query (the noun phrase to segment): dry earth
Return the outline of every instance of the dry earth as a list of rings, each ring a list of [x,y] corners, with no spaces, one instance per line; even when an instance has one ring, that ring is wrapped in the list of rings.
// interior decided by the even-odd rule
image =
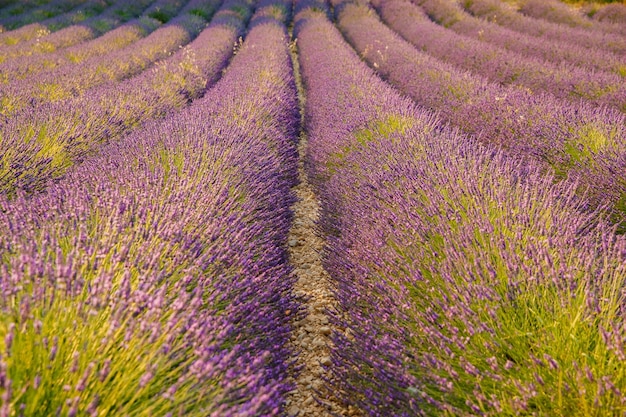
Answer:
[[[291,392],[286,401],[287,416],[294,417],[357,416],[356,410],[342,405],[333,396],[328,383],[333,379],[328,371],[332,365],[329,354],[332,343],[330,338],[333,328],[325,312],[336,304],[329,283],[330,277],[323,267],[322,260],[324,241],[316,232],[316,226],[320,213],[320,205],[313,188],[309,182],[304,167],[304,161],[308,144],[306,136],[302,131],[298,147],[299,157],[299,175],[300,183],[294,188],[298,201],[291,207],[294,212],[294,221],[288,239],[290,261],[298,278],[294,291],[303,300],[305,309],[304,314],[294,318],[294,329],[292,339],[295,351],[299,353],[296,362],[296,368],[301,368],[295,380],[296,389]],[[292,55],[301,109],[304,109],[304,93],[299,75],[299,68],[295,51],[295,44],[292,44]]]

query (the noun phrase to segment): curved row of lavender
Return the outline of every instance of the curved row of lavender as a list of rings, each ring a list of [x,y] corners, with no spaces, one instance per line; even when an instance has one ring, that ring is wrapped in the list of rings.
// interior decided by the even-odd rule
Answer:
[[[333,279],[339,307],[332,320],[346,332],[335,332],[331,371],[334,375],[336,393],[371,416],[462,415],[553,415],[586,416],[619,415],[625,411],[626,372],[624,347],[626,310],[626,241],[602,220],[602,212],[580,214],[578,207],[586,203],[574,193],[575,185],[541,174],[538,165],[509,158],[493,147],[485,147],[434,122],[432,115],[415,107],[366,68],[322,12],[300,11],[296,31],[306,94],[306,116],[309,147],[306,165],[320,194],[323,210],[322,229],[329,240],[325,265]]]
[[[615,24],[622,25],[626,24],[626,5],[622,5],[614,3],[602,6],[599,10],[595,11],[591,18],[597,21],[610,23]]]
[[[540,38],[517,32],[491,22],[473,16],[463,9],[456,0],[414,0],[414,3],[420,6],[432,20],[460,35],[488,43],[523,56],[534,57],[551,62],[555,64],[568,63],[590,69],[612,72],[626,78],[626,58],[612,53],[596,49],[590,49],[579,45]]]
[[[509,154],[540,161],[543,170],[552,170],[561,178],[571,177],[580,181],[579,190],[591,193],[593,207],[611,205],[615,222],[626,228],[626,117],[619,112],[595,107],[586,103],[569,104],[544,93],[532,93],[523,89],[492,84],[472,74],[461,72],[419,51],[384,25],[366,5],[349,4],[335,9],[340,10],[337,24],[347,38],[366,61],[383,76],[420,104],[437,112],[444,120],[487,143],[495,144],[506,149]],[[409,37],[414,26],[413,10],[417,7],[404,0],[388,0],[379,4],[383,17],[395,27],[407,29],[402,33]]]
[[[623,26],[611,24],[608,22],[603,22],[593,21],[571,6],[556,0],[523,0],[519,6],[519,12],[527,16],[573,27],[579,27],[599,31],[604,31],[610,33],[618,33],[626,36],[626,30]]]
[[[12,7],[0,10],[0,25],[6,30],[15,29],[27,24],[36,22],[68,12],[82,5],[86,0],[53,0],[51,1],[36,2],[23,1]]]
[[[44,71],[51,71],[67,65],[75,65],[93,57],[105,55],[125,47],[148,35],[159,27],[163,22],[149,16],[156,11],[160,11],[161,7],[166,7],[172,3],[166,0],[159,0],[143,12],[141,17],[136,18],[126,23],[119,21],[120,26],[116,27],[112,26],[109,31],[93,39],[85,39],[76,45],[51,52],[40,54],[22,56],[0,63],[0,73],[1,81],[5,83],[13,82]],[[177,11],[171,14],[165,13],[158,14],[162,19],[166,16],[172,17],[176,15]]]
[[[45,10],[53,8],[58,5],[62,7],[69,7],[66,11],[79,6],[87,0],[38,0],[34,1],[28,0],[23,1],[15,1],[9,2],[9,4],[0,6],[0,24],[9,19],[16,17],[23,18],[36,14],[42,14]]]
[[[2,415],[23,415],[244,416],[271,416],[283,414],[284,395],[293,386],[286,380],[292,352],[288,348],[292,318],[300,309],[291,292],[294,278],[287,264],[286,240],[294,197],[290,188],[297,179],[295,143],[299,120],[295,86],[284,25],[270,19],[275,9],[256,20],[223,79],[203,98],[184,111],[103,148],[97,157],[90,158],[41,195],[0,202],[0,223],[0,390]]]
[[[610,51],[622,57],[626,52],[626,38],[617,34],[613,34],[593,32],[582,28],[572,28],[564,25],[560,25],[525,16],[515,10],[513,6],[499,0],[460,0],[460,4],[469,12],[475,16],[481,17],[490,21],[518,32],[536,36],[542,39],[558,40],[562,42],[576,44],[588,48]]]
[[[158,20],[146,17],[136,19],[111,30],[101,36],[91,40],[87,40],[77,45],[49,53],[32,56],[23,56],[0,63],[0,78],[3,83],[12,82],[45,71],[49,71],[63,66],[77,64],[89,58],[106,54],[123,48],[146,36],[158,28],[162,24]]]
[[[70,12],[35,23],[32,23],[10,31],[3,31],[0,34],[0,45],[13,45],[36,38],[44,37],[51,33],[71,25],[79,23],[101,12],[103,7],[99,0],[92,0],[87,2],[82,6]]]
[[[69,47],[94,38],[116,27],[140,14],[145,8],[146,0],[135,3],[125,3],[119,2],[101,13],[80,22],[51,33],[44,31],[45,36],[39,36],[26,42],[11,45],[0,49],[0,60],[4,61],[23,56],[46,54],[61,49]]]
[[[481,41],[465,37],[432,22],[419,7],[407,4],[403,8],[411,14],[410,19],[387,19],[386,23],[393,29],[415,45],[417,49],[458,68],[478,74],[493,82],[506,85],[513,84],[525,87],[534,92],[545,91],[560,99],[578,102],[582,99],[591,103],[613,107],[626,113],[626,78],[616,74],[600,71],[594,71],[563,63],[559,65],[532,57],[527,57]],[[388,2],[378,1],[383,10]]]
[[[12,116],[39,106],[44,103],[64,100],[84,94],[91,88],[110,82],[119,81],[140,73],[160,60],[166,58],[194,39],[204,28],[207,22],[203,17],[188,11],[174,15],[172,20],[138,41],[119,50],[97,56],[72,66],[59,68],[37,74],[27,78],[11,82],[0,89],[0,115]],[[176,9],[173,13],[179,12],[183,5],[180,0],[168,0],[176,4]],[[205,0],[195,3],[206,4],[213,4],[218,0]]]
[[[159,118],[186,105],[189,101],[201,96],[205,90],[217,81],[233,52],[233,48],[251,14],[252,2],[232,0],[225,3],[210,24],[195,40],[168,59],[137,76],[118,83],[106,84],[74,99],[48,104],[9,119],[2,128],[0,138],[0,193],[11,195],[18,189],[30,192],[45,188],[50,181],[60,177],[65,171],[105,143],[115,141],[150,118]],[[202,10],[201,3],[205,6],[203,14],[210,15],[215,6],[214,2],[201,0],[195,4],[195,10]]]

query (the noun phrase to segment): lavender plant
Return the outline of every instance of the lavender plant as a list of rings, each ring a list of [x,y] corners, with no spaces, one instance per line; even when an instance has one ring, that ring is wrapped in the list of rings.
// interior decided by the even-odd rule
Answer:
[[[623,392],[626,382],[624,339],[626,241],[602,220],[602,211],[582,215],[576,207],[586,204],[569,181],[557,182],[534,164],[509,158],[493,147],[485,147],[436,123],[432,115],[415,107],[366,69],[322,12],[301,11],[296,25],[303,78],[307,92],[306,111],[310,145],[307,166],[320,193],[324,212],[321,227],[330,242],[325,263],[335,282],[335,290],[340,306],[333,319],[343,331],[334,333],[333,371],[338,395],[373,416],[456,415],[619,415],[626,410]]]
[[[129,415],[279,416],[288,384],[290,318],[299,308],[291,293],[293,278],[287,265],[286,240],[296,171],[294,143],[298,120],[297,105],[284,25],[266,19],[252,28],[221,82],[188,110],[105,147],[44,193],[1,202],[0,229],[1,270],[0,327],[2,414]]]
[[[588,48],[606,50],[623,56],[626,51],[626,39],[618,34],[596,33],[583,29],[564,26],[531,18],[516,12],[514,8],[498,0],[463,0],[460,4],[473,15],[478,16],[521,33],[525,33],[545,39],[551,39],[580,45]]]
[[[70,26],[52,33],[46,29],[39,33],[43,36],[38,36],[26,43],[22,43],[9,46],[0,51],[0,61],[3,62],[17,57],[34,55],[45,54],[69,47],[94,38],[118,26],[127,20],[127,16],[121,17],[118,12],[126,10],[133,10],[132,17],[137,16],[145,7],[145,1],[141,1],[136,3],[131,3],[131,7],[121,4],[119,4],[108,9],[103,13],[86,20],[80,21],[80,24],[74,24]]]
[[[568,63],[590,69],[612,72],[622,77],[626,77],[626,59],[615,54],[596,49],[591,49],[574,44],[555,41],[517,32],[496,24],[473,16],[468,13],[454,0],[417,0],[413,2],[418,4],[434,21],[461,35],[492,44],[504,49],[530,57],[535,57],[558,64]]]
[[[23,56],[0,63],[1,80],[5,83],[12,82],[45,71],[50,71],[64,66],[77,64],[88,59],[121,49],[133,43],[146,36],[159,27],[161,23],[155,19],[143,17],[130,22],[110,31],[95,39],[51,53],[32,56]]]
[[[616,24],[622,24],[626,23],[626,7],[623,5],[617,4],[611,4],[605,5],[593,14],[593,19],[602,22],[606,22]]]
[[[30,192],[42,189],[51,181],[62,176],[67,169],[87,155],[97,150],[104,143],[116,140],[150,118],[159,118],[185,105],[190,101],[201,96],[205,90],[216,82],[233,52],[233,47],[251,14],[251,3],[234,0],[225,3],[207,28],[190,44],[153,69],[118,84],[112,84],[91,90],[91,94],[45,106],[31,113],[25,112],[22,116],[9,119],[0,141],[3,156],[0,160],[0,191],[11,196],[18,189]],[[209,13],[216,4],[205,1],[205,10],[196,2],[193,10]]]
[[[148,35],[163,23],[152,16],[158,17],[163,21],[168,20],[180,12],[187,12],[202,13],[205,18],[210,17],[214,10],[205,10],[201,7],[196,7],[200,4],[198,0],[188,3],[181,11],[182,1],[160,0],[153,3],[144,11],[142,16],[107,32],[103,35],[90,41],[85,41],[77,45],[55,52],[33,56],[23,56],[0,64],[0,71],[4,82],[12,82],[43,71],[49,71],[67,65],[77,64],[89,58],[103,55],[125,47]],[[123,10],[126,16],[139,14],[138,4],[134,4],[135,8],[132,15],[128,9],[116,9],[114,13]]]
[[[34,38],[40,38],[46,36],[52,32],[83,21],[92,16],[92,14],[97,14],[100,9],[100,4],[98,0],[89,2],[73,11],[52,18],[46,19],[40,22],[28,24],[20,28],[0,33],[0,43],[4,45],[13,45],[30,40]]]
[[[535,18],[544,20],[555,23],[576,27],[584,28],[595,32],[600,31],[609,33],[626,34],[626,29],[617,25],[612,25],[607,22],[600,24],[589,19],[584,14],[568,5],[556,0],[541,1],[539,0],[525,0],[520,4],[519,11],[523,14]]]
[[[60,15],[64,13],[69,12],[85,3],[85,0],[54,0],[42,6],[38,7],[27,13],[21,13],[6,20],[0,19],[1,24],[8,29],[18,28],[27,24],[37,22]],[[109,5],[114,1],[111,0],[107,1],[100,1],[100,7],[103,9]]]
[[[501,48],[484,42],[459,35],[432,22],[428,18],[419,8],[407,2],[402,2],[402,11],[397,11],[393,14],[410,13],[411,18],[396,19],[387,17],[386,23],[421,50],[438,59],[487,78],[491,81],[506,85],[513,84],[523,86],[533,91],[545,91],[559,98],[576,102],[582,99],[600,105],[612,106],[626,113],[626,89],[623,79],[620,75],[597,71],[592,72],[587,69],[565,64],[559,65],[507,51]],[[377,1],[380,10],[388,10],[387,2]]]
[[[498,87],[470,74],[457,71],[421,52],[400,38],[377,19],[365,5],[348,4],[341,7],[337,22],[346,37],[372,67],[420,104],[438,112],[442,118],[484,141],[507,149],[510,154],[541,161],[545,169],[552,170],[561,178],[575,178],[580,183],[580,191],[589,193],[594,207],[610,205],[614,220],[623,231],[626,208],[626,192],[624,140],[624,115],[584,104],[569,105],[547,94],[531,93],[523,89]],[[382,13],[386,18],[404,22],[396,26],[406,28],[410,34],[413,6],[408,3],[391,1],[382,6],[386,11]]]
[[[156,30],[146,37],[122,49],[103,55],[97,56],[76,65],[39,74],[11,83],[0,91],[0,113],[6,116],[13,116],[28,106],[35,109],[43,103],[59,101],[83,94],[90,88],[112,81],[119,81],[140,73],[156,62],[169,56],[191,41],[200,33],[207,23],[202,17],[191,13],[181,13],[172,21]],[[201,4],[214,4],[216,0],[203,0]]]
[[[536,0],[523,0],[519,6],[518,11],[527,16],[548,21],[554,23],[563,24],[574,27],[584,27],[590,29],[592,28],[592,22],[585,18],[577,11],[570,6],[561,2],[550,0],[541,2]]]

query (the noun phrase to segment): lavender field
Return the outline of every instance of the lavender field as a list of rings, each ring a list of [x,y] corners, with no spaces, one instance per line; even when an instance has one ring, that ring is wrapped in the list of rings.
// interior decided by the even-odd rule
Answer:
[[[0,0],[0,416],[286,416],[535,416],[626,417],[626,3],[572,5],[549,0]]]

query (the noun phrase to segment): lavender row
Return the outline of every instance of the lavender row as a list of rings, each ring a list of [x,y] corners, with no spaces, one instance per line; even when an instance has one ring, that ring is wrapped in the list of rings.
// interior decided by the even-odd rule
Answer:
[[[393,17],[385,18],[386,23],[395,31],[408,40],[418,49],[442,61],[484,77],[491,81],[506,85],[511,84],[519,85],[534,91],[545,91],[561,99],[578,102],[582,99],[591,103],[613,107],[626,113],[626,84],[621,76],[604,72],[594,71],[565,64],[557,65],[538,59],[521,55],[481,41],[465,37],[432,22],[420,8],[405,2],[402,11],[395,10]],[[388,9],[386,1],[376,1],[383,13]],[[401,14],[410,12],[410,19]]]
[[[186,105],[189,101],[199,97],[218,80],[221,71],[226,65],[251,13],[251,4],[232,0],[225,3],[210,24],[194,41],[174,55],[151,70],[117,84],[113,83],[91,90],[89,94],[69,100],[49,104],[9,119],[4,128],[0,143],[0,193],[12,195],[18,189],[29,192],[43,189],[50,181],[62,176],[66,170],[105,143],[115,141],[150,118],[159,118]],[[204,3],[205,12],[210,12],[215,3],[198,1],[194,2],[198,11],[203,9],[199,6]]]
[[[604,50],[612,52],[622,57],[626,52],[626,38],[617,34],[597,33],[578,28],[573,28],[531,18],[518,13],[513,7],[498,0],[462,0],[461,3],[465,9],[474,15],[521,33],[527,34],[544,39],[558,40],[565,43],[576,44],[587,48]]]
[[[306,111],[309,146],[307,166],[320,195],[323,209],[322,229],[328,241],[325,265],[333,279],[339,306],[332,319],[341,331],[335,332],[331,368],[335,393],[370,416],[469,415],[618,415],[626,410],[623,389],[626,383],[624,344],[626,241],[602,221],[600,212],[582,215],[576,208],[586,203],[575,194],[573,185],[539,173],[538,165],[510,159],[494,148],[484,146],[438,125],[431,115],[413,106],[363,65],[322,12],[301,11],[296,26],[303,79],[307,93]]]
[[[13,45],[30,40],[34,38],[43,38],[51,33],[71,25],[79,23],[103,11],[101,2],[98,0],[91,0],[86,2],[83,6],[65,14],[44,20],[40,22],[29,24],[17,29],[0,33],[0,45]]]
[[[600,22],[605,22],[620,25],[626,24],[626,6],[615,3],[602,6],[601,8],[593,13],[592,18]]]
[[[86,0],[55,0],[47,2],[23,2],[11,8],[0,11],[0,25],[9,30],[17,28],[26,24],[36,22],[65,13],[81,5]],[[31,9],[28,6],[36,6]]]
[[[60,51],[32,56],[22,56],[0,64],[0,70],[1,76],[5,82],[12,82],[43,71],[49,72],[60,67],[80,63],[91,57],[101,56],[123,48],[146,36],[156,29],[165,21],[177,15],[182,5],[182,1],[160,0],[152,3],[143,13],[141,17],[114,29],[111,27],[107,33],[95,39],[81,43],[72,47],[65,48]],[[192,2],[183,11],[195,11],[195,13],[205,13],[198,9],[194,9]],[[136,12],[140,11],[138,8],[139,4],[135,4]],[[127,15],[130,10],[124,10]]]
[[[419,4],[432,20],[461,35],[492,44],[509,51],[518,53],[524,56],[537,58],[552,62],[555,64],[568,63],[591,69],[611,72],[626,78],[626,59],[615,54],[596,49],[590,49],[579,45],[555,41],[544,38],[540,38],[517,32],[496,24],[473,16],[468,13],[454,0],[415,0],[414,3]]]
[[[375,17],[366,6],[347,5],[338,18],[338,25],[348,39],[366,61],[382,75],[421,105],[434,110],[446,121],[477,137],[482,141],[505,148],[510,154],[540,161],[545,169],[554,170],[560,178],[570,177],[580,182],[580,191],[590,193],[595,206],[611,205],[615,222],[625,228],[626,208],[626,124],[624,114],[606,109],[599,109],[584,103],[572,105],[546,94],[532,93],[522,89],[491,84],[470,74],[460,72],[417,50],[393,32]],[[386,20],[400,22],[399,26],[408,28],[415,20],[411,13],[414,6],[404,0],[390,0],[381,4]]]
[[[137,19],[112,30],[97,38],[62,50],[46,54],[19,57],[0,64],[0,76],[3,83],[13,82],[38,73],[80,63],[92,57],[99,56],[121,49],[143,38],[159,27],[161,23],[155,19],[145,17]]]
[[[34,109],[47,102],[56,102],[85,94],[89,89],[109,82],[120,81],[138,74],[177,51],[196,37],[206,25],[204,18],[193,13],[182,13],[149,35],[126,47],[104,55],[96,56],[79,64],[37,74],[8,84],[0,90],[0,113],[6,116],[13,116],[25,110]],[[201,4],[214,4],[216,0],[202,0]],[[177,2],[179,8],[183,5]]]
[[[69,47],[94,38],[118,26],[124,22],[139,15],[144,9],[148,0],[143,0],[130,5],[119,3],[114,6],[109,8],[103,13],[65,28],[52,33],[48,31],[43,32],[45,36],[39,37],[26,42],[8,46],[0,50],[0,61],[4,62],[19,57],[50,53],[60,49]]]
[[[553,23],[562,24],[576,28],[577,27],[583,28],[594,31],[602,31],[610,33],[617,33],[622,35],[626,35],[626,28],[619,25],[613,25],[608,22],[602,24],[593,21],[589,19],[577,10],[572,7],[557,0],[524,0],[519,7],[519,12],[527,16],[538,19],[542,19]]]
[[[290,292],[294,280],[287,265],[286,241],[293,196],[290,189],[296,174],[294,141],[298,118],[296,98],[284,27],[266,22],[252,28],[223,80],[202,100],[188,110],[103,149],[98,157],[90,159],[43,195],[4,203],[0,222],[2,255],[1,340],[2,357],[0,371],[3,414],[88,415],[272,416],[281,414],[285,394],[292,386],[288,383],[290,319],[300,309]]]
[[[13,1],[8,4],[0,9],[0,23],[7,19],[17,16],[26,15],[33,12],[42,7],[49,7],[48,3],[55,0],[32,1],[34,0],[25,0],[21,1]],[[64,2],[64,0],[59,1]]]

